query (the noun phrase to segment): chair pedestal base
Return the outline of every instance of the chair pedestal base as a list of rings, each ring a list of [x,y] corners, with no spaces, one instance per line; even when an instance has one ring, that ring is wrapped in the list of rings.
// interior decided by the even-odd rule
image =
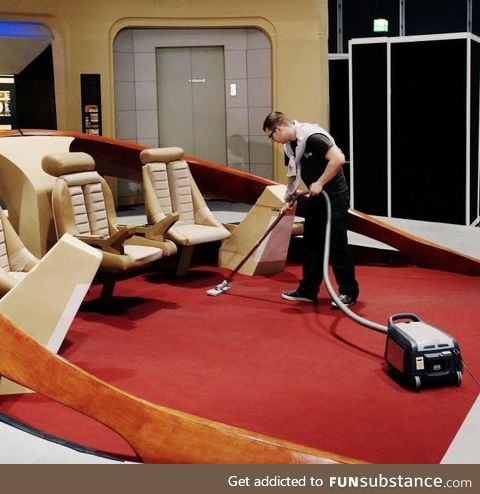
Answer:
[[[194,247],[193,245],[186,245],[181,247],[181,251],[180,253],[176,271],[176,276],[186,276],[188,269],[190,266],[193,253]]]

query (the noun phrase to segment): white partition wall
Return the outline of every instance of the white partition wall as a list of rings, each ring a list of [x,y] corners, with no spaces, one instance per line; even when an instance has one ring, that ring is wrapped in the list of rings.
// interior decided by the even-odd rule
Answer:
[[[370,214],[399,218],[467,225],[475,224],[479,219],[479,144],[480,38],[467,32],[452,34],[351,40],[350,45],[350,133],[352,206],[361,211]]]
[[[386,216],[388,212],[388,152],[387,73],[387,38],[370,38],[350,42],[350,177],[351,199],[352,206],[365,213]]]

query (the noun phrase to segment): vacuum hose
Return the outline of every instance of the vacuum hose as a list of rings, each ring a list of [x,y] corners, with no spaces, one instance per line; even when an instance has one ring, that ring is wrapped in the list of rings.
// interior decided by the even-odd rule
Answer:
[[[342,303],[333,288],[329,276],[329,257],[330,247],[331,225],[331,203],[328,194],[323,190],[321,191],[326,203],[327,213],[327,223],[326,227],[324,248],[323,271],[325,284],[328,292],[331,297],[340,309],[350,318],[356,322],[368,328],[380,332],[387,333],[389,329],[385,326],[374,322],[359,316],[348,308],[345,304]]]

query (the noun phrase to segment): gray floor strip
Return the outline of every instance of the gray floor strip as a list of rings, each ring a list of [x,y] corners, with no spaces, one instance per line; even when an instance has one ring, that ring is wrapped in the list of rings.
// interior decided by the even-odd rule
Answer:
[[[479,439],[480,425],[480,395],[479,395],[453,440],[441,461],[442,464],[480,464],[480,443]]]

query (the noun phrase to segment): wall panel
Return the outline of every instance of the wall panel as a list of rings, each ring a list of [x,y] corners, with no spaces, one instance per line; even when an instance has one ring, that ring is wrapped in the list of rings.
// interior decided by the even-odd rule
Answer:
[[[470,57],[471,63],[471,106],[472,110],[470,114],[470,202],[469,206],[470,218],[470,224],[479,219],[480,213],[479,182],[479,160],[480,106],[480,43],[472,40],[471,47],[471,53]]]
[[[392,217],[465,224],[466,143],[466,39],[449,40],[391,43],[391,131],[392,135],[391,164],[392,187],[391,191]]]
[[[387,215],[387,163],[388,157],[387,134],[387,46],[385,42],[378,43],[373,42],[368,44],[351,44],[352,98],[351,131],[351,156],[354,162],[352,197],[356,209],[369,214],[382,215]]]
[[[477,221],[479,215],[480,39],[468,33],[444,35],[353,40],[351,46],[351,150],[353,165],[353,207],[363,212],[376,215],[427,221],[469,225]]]

